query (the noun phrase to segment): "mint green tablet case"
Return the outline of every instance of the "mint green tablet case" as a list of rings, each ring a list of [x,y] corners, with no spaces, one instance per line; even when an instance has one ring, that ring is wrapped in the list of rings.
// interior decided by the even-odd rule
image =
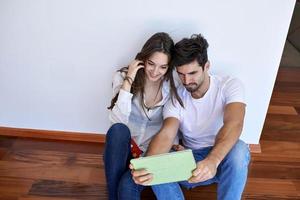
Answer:
[[[189,179],[192,175],[192,171],[196,168],[196,164],[191,150],[185,150],[181,151],[163,154],[145,157],[141,157],[130,161],[133,166],[135,170],[141,169],[145,169],[153,175],[153,181],[148,185],[153,185],[172,182],[183,181]]]

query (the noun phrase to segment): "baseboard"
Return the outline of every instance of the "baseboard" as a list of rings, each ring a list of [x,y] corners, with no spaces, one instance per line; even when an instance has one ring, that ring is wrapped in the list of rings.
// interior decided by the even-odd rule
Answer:
[[[33,129],[21,128],[1,127],[0,128],[0,135],[7,136],[24,137],[28,138],[49,139],[57,140],[78,141],[89,142],[100,143],[104,143],[105,141],[105,135],[103,134],[88,133],[76,132],[61,131],[47,130]]]
[[[260,144],[249,144],[251,154],[252,153],[262,153]]]
[[[48,139],[58,140],[75,141],[89,142],[98,143],[104,143],[105,141],[105,134],[86,133],[78,132],[59,131],[47,130],[34,129],[20,128],[4,127],[0,127],[0,136],[6,136],[23,137],[27,138]],[[261,153],[261,149],[260,144],[251,144],[249,145],[251,153]]]

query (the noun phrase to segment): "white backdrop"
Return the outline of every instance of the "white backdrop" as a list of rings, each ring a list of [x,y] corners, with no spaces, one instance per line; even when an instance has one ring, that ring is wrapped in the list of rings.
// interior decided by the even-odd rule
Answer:
[[[135,56],[142,46],[146,39],[154,33],[164,31],[169,33],[176,42],[183,37],[188,37],[194,33],[202,33],[209,42],[209,58],[211,62],[211,68],[213,72],[232,75],[240,78],[245,83],[248,106],[245,125],[242,137],[247,143],[258,143],[277,72],[294,5],[296,0],[256,0],[250,1],[232,0],[222,1],[188,0],[184,1],[178,0],[167,1],[155,0],[108,1],[86,0],[29,0],[25,1],[9,0],[0,0],[0,126],[99,133],[105,133],[109,125],[106,107],[109,105],[111,97],[111,80],[113,72],[120,67],[127,65]]]

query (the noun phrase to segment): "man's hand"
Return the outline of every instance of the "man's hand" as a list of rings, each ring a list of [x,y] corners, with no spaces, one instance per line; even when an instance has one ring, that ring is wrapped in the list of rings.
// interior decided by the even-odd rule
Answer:
[[[218,164],[219,164],[217,160],[207,158],[203,160],[198,162],[197,165],[196,169],[192,172],[192,177],[187,181],[190,183],[194,183],[203,182],[212,178],[216,175]]]
[[[139,185],[143,185],[145,186],[149,184],[149,182],[150,184],[153,178],[152,174],[150,174],[145,170],[144,169],[140,170],[134,170],[132,165],[130,163],[129,167],[131,170],[132,177],[135,183]]]
[[[175,143],[172,147],[173,150],[178,151],[182,151],[186,149],[181,145],[179,144],[175,145]]]

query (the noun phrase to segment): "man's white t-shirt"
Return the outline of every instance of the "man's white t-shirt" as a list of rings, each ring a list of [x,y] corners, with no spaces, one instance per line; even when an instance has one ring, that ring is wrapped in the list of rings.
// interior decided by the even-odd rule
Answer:
[[[165,105],[163,114],[165,119],[169,117],[176,117],[180,122],[180,130],[182,134],[183,145],[187,148],[192,149],[198,149],[214,145],[216,136],[218,132],[223,125],[223,118],[225,106],[230,103],[237,102],[245,103],[244,96],[244,88],[242,82],[236,78],[216,76],[218,75],[210,75],[210,82],[209,89],[203,97],[199,99],[194,99],[191,95],[182,85],[178,88],[178,93],[182,100],[184,105],[183,109],[177,101],[173,104],[171,100]]]

